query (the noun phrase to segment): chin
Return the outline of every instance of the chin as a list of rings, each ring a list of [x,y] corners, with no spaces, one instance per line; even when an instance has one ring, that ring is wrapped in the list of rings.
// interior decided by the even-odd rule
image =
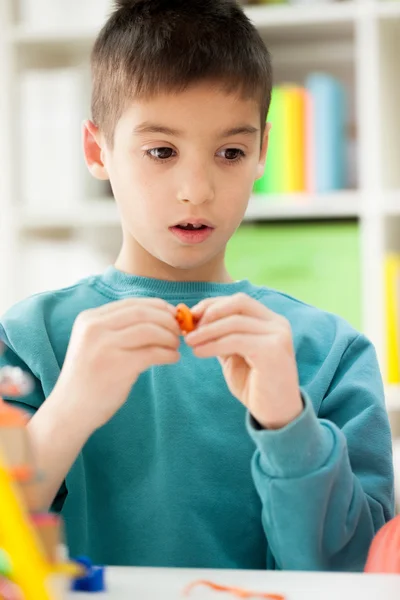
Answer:
[[[183,270],[187,271],[196,270],[204,266],[213,260],[214,256],[192,257],[187,256],[187,257],[178,256],[172,257],[163,257],[161,260],[167,265],[171,268],[179,270]]]

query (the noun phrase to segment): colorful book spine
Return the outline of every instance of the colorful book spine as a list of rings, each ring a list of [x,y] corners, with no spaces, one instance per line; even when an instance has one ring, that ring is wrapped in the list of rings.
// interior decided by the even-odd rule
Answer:
[[[307,193],[311,194],[315,193],[315,179],[314,175],[316,158],[315,153],[315,136],[314,129],[315,125],[313,116],[314,112],[314,102],[311,93],[305,89],[305,164],[305,168],[306,172],[305,177],[305,188]]]
[[[314,185],[316,193],[323,193],[343,189],[346,183],[345,168],[346,137],[345,133],[346,123],[346,108],[344,87],[333,77],[326,74],[314,73],[307,78],[306,85],[313,99],[313,142],[315,154]]]
[[[386,353],[387,357],[386,364],[386,377],[387,383],[392,384],[400,383],[400,366],[399,335],[400,285],[400,256],[396,254],[390,254],[386,256],[384,268],[385,284],[385,308],[386,330]]]
[[[283,169],[285,158],[285,112],[284,89],[280,87],[275,87],[272,91],[272,95],[271,104],[268,116],[268,121],[271,125],[265,171],[263,177],[259,180],[258,191],[265,194],[278,194],[284,191]]]
[[[283,90],[284,126],[283,145],[285,155],[283,163],[281,166],[281,175],[283,187],[283,192],[288,193],[304,192],[306,187],[306,155],[305,122],[306,111],[305,90],[299,87],[285,87]]]
[[[308,77],[305,87],[288,84],[274,87],[268,119],[272,126],[264,176],[256,182],[254,189],[256,193],[268,194],[314,193],[323,193],[346,188],[346,103],[344,87],[330,75],[315,73]]]

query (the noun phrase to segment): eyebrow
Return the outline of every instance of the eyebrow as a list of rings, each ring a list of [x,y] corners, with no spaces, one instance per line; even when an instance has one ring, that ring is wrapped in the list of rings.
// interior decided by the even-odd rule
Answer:
[[[182,136],[183,132],[179,130],[164,126],[160,124],[145,122],[136,127],[133,131],[134,134],[151,133],[159,133],[167,135],[176,136]]]
[[[222,132],[220,137],[229,137],[237,135],[253,135],[261,130],[258,130],[260,129],[250,125],[243,125],[241,126],[235,127],[224,131]]]
[[[183,137],[183,131],[155,123],[144,122],[136,127],[133,131],[135,135],[146,133],[155,133],[178,137]],[[238,135],[253,135],[260,131],[259,128],[249,125],[242,125],[222,131],[219,136],[221,138],[232,137]]]

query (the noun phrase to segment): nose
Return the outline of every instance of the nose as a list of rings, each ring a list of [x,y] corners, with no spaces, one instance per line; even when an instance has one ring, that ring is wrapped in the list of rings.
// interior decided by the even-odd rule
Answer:
[[[200,205],[204,203],[210,202],[214,199],[215,193],[213,177],[211,166],[203,163],[191,161],[191,164],[186,163],[179,175],[178,188],[178,201],[183,202],[190,203],[194,205]]]

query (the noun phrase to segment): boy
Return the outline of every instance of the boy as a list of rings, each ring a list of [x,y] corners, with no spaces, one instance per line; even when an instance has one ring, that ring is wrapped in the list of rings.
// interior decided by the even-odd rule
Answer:
[[[225,246],[243,218],[255,178],[262,175],[268,140],[266,121],[272,84],[270,58],[262,40],[234,0],[120,0],[93,48],[93,119],[84,126],[84,147],[87,166],[94,177],[110,180],[121,217],[124,244],[114,266],[69,288],[32,297],[11,309],[2,320],[2,338],[8,347],[7,360],[31,371],[37,387],[22,405],[33,414],[29,426],[38,462],[46,475],[45,500],[64,515],[71,554],[89,554],[94,561],[110,564],[190,567],[362,570],[373,535],[392,515],[393,491],[390,435],[377,361],[371,344],[343,321],[272,290],[229,278],[224,262]],[[181,341],[174,308],[182,301],[192,307],[199,322],[197,329]]]

